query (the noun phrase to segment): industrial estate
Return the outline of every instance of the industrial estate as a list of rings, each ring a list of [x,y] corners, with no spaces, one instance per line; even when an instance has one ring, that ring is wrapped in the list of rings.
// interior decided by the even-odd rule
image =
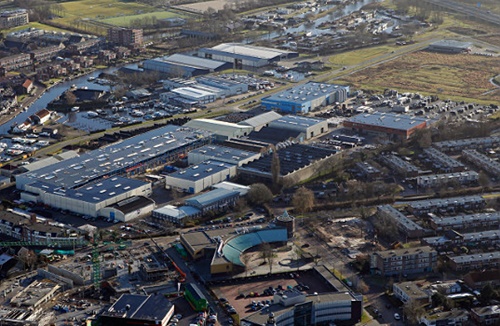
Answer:
[[[438,0],[206,1],[76,1],[17,0],[0,2],[0,325],[312,326],[353,325],[500,325],[500,10],[497,1]]]

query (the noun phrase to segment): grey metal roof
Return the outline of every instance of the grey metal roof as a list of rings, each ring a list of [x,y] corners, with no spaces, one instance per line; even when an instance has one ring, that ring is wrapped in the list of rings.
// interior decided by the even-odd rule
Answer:
[[[172,303],[162,295],[148,295],[150,296],[131,294],[123,294],[108,310],[104,311],[102,315],[111,317],[120,318],[147,320],[153,321],[158,320],[160,321],[165,318],[168,313],[173,307]]]
[[[323,83],[313,82],[309,82],[305,84],[293,87],[264,98],[261,100],[264,102],[270,101],[271,102],[279,102],[296,103],[300,104],[324,97],[335,93],[341,89],[348,88],[345,86]]]
[[[167,177],[177,178],[178,179],[194,181],[202,179],[230,168],[235,167],[235,165],[219,161],[205,161],[194,166],[181,170],[174,172]]]
[[[264,113],[245,120],[238,123],[239,124],[248,125],[254,127],[258,127],[263,126],[277,119],[283,117],[278,113],[273,111],[269,111],[269,112]]]
[[[460,215],[449,217],[439,217],[434,215],[429,214],[430,218],[435,224],[443,227],[450,226],[454,226],[458,224],[465,226],[470,223],[485,222],[493,222],[495,221],[500,222],[500,212],[493,212],[491,213],[481,213],[465,215]]]
[[[72,188],[66,189],[60,185],[48,183],[43,181],[37,181],[28,185],[28,187],[34,187],[42,190],[48,193],[51,193],[60,196],[79,200],[91,203],[98,203],[123,194],[148,184],[148,182],[146,182],[134,179],[130,179],[118,176],[91,182],[79,188],[71,189]]]
[[[494,261],[500,259],[500,251],[494,251],[496,252],[492,252],[481,254],[464,255],[460,256],[450,257],[448,258],[457,264],[462,264],[470,262],[483,261]]]
[[[248,58],[271,60],[277,57],[281,57],[283,55],[289,55],[294,53],[292,52],[278,49],[248,45],[240,43],[223,43],[208,49],[203,49],[201,50],[213,53],[219,53],[226,54],[232,57],[237,56],[243,56]]]
[[[187,155],[190,155],[191,153],[196,154],[205,155],[205,157],[210,156],[212,159],[227,162],[235,163],[235,164],[241,160],[244,160],[251,157],[260,155],[257,153],[251,152],[235,148],[211,144],[210,145],[206,145],[193,150]]]
[[[206,193],[196,196],[190,198],[185,201],[188,205],[196,204],[202,206],[209,205],[225,198],[233,197],[238,194],[239,196],[239,192],[237,191],[228,190],[219,188],[219,189],[212,190]]]
[[[371,113],[365,113],[357,115],[349,119],[350,122],[355,123],[363,124],[380,126],[381,127],[394,129],[398,130],[402,130],[406,131],[428,121],[425,119],[412,116],[402,115],[391,113],[383,113],[378,111]]]
[[[21,174],[18,178],[28,179],[28,183],[37,181],[68,189],[75,188],[96,179],[99,179],[106,175],[112,175],[153,159],[183,146],[195,143],[204,138],[213,136],[210,132],[172,125],[159,128],[83,154],[77,157],[68,159],[37,170]]]
[[[203,58],[182,54],[172,54],[174,55],[153,59],[154,60],[160,62],[164,62],[168,63],[188,66],[198,68],[202,68],[214,70],[226,64],[226,62]]]

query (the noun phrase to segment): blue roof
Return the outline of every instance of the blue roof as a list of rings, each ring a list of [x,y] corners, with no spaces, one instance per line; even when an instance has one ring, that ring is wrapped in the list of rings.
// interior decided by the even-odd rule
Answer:
[[[323,83],[313,82],[308,82],[308,83],[287,89],[283,91],[274,94],[261,100],[264,102],[268,101],[273,102],[285,102],[301,104],[323,97],[329,96],[335,93],[341,89],[347,89],[347,87],[345,86]]]
[[[195,205],[206,206],[221,200],[225,198],[231,198],[229,197],[239,196],[239,192],[225,189],[221,188],[217,188],[219,189],[212,190],[206,193],[196,196],[190,198],[185,201],[187,205]]]

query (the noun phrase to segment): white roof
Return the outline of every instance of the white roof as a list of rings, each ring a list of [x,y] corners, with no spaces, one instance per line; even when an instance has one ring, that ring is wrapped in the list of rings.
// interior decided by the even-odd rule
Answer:
[[[242,125],[248,125],[254,127],[259,127],[282,117],[281,115],[274,111],[271,111],[264,113],[245,120],[240,122],[239,124]]]
[[[198,88],[190,87],[180,87],[182,88],[177,88],[172,90],[171,92],[175,93],[182,96],[188,96],[192,98],[201,98],[199,99],[209,96],[216,96],[216,94],[212,92],[206,91]]]
[[[210,131],[216,134],[221,135],[231,134],[237,131],[246,131],[249,133],[253,131],[253,127],[240,125],[233,123],[211,119],[196,119],[190,121],[185,124],[185,126],[190,127],[196,129],[201,129],[206,131]]]
[[[271,48],[253,46],[236,43],[222,43],[222,44],[212,47],[212,49],[229,53],[241,55],[250,56],[262,59],[268,59],[266,60],[272,59],[285,53],[289,53],[290,52]]]

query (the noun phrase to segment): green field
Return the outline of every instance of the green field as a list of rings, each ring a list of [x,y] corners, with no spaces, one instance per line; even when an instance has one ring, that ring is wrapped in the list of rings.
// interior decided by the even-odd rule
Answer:
[[[79,0],[79,1],[60,2],[60,9],[54,9],[54,14],[59,17],[52,20],[63,27],[71,27],[92,33],[101,34],[105,34],[108,25],[124,26],[128,26],[133,19],[143,18],[156,16],[157,19],[161,19],[173,17],[181,15],[174,13],[159,9],[148,5],[135,2],[127,2],[116,0]]]
[[[103,19],[99,20],[102,22],[113,25],[125,27],[129,27],[131,22],[136,19],[143,19],[149,17],[149,18],[156,17],[157,20],[175,17],[179,17],[179,15],[175,13],[168,11],[158,11],[156,12],[146,13],[133,15],[123,16]]]
[[[385,45],[381,46],[361,49],[342,53],[334,55],[330,57],[328,65],[334,68],[338,68],[344,66],[356,65],[360,63],[364,62],[377,57],[381,55],[388,54],[398,48],[395,46]]]
[[[6,30],[2,33],[6,34],[17,31],[23,30],[29,28],[33,28],[42,29],[47,31],[66,32],[68,31],[61,29],[47,25],[41,23],[35,22],[30,22],[29,24],[12,28]]]

